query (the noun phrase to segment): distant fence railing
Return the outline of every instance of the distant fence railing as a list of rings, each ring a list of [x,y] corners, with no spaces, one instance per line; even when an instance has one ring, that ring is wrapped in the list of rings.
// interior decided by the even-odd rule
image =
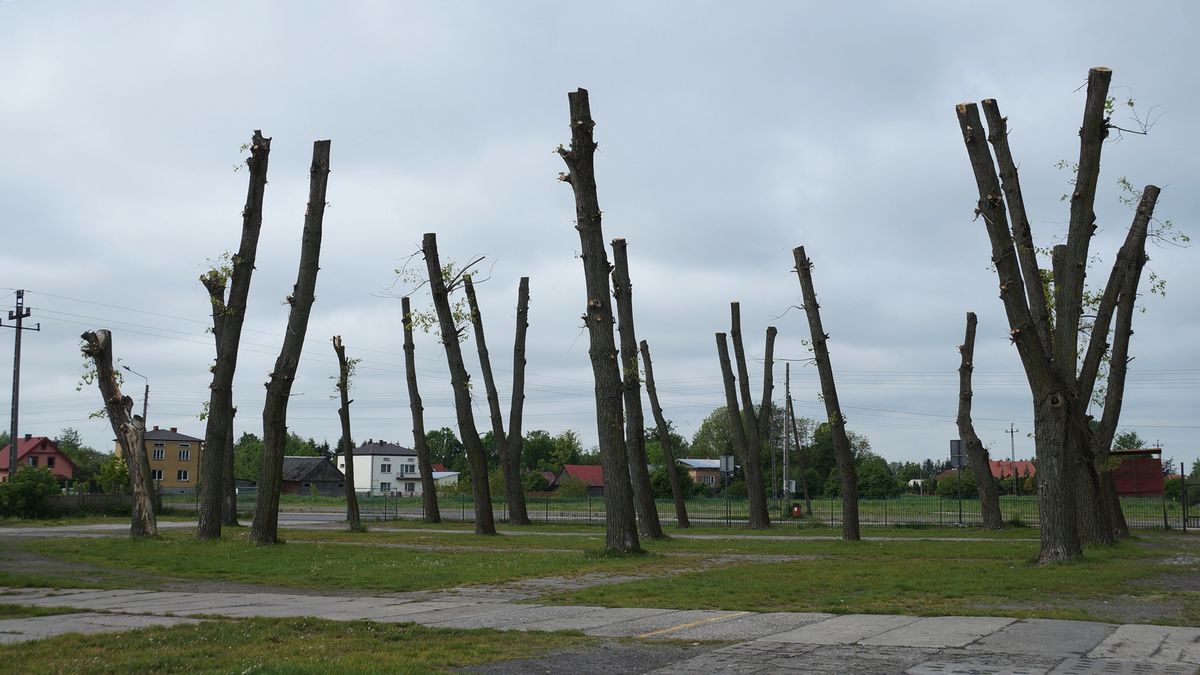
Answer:
[[[859,520],[861,525],[884,526],[979,526],[983,521],[979,499],[964,499],[960,502],[957,498],[905,496],[900,498],[859,500]],[[572,498],[537,494],[525,497],[529,520],[541,523],[605,523],[605,504],[602,496]],[[1120,500],[1128,527],[1143,529],[1185,529],[1197,527],[1197,507],[1193,507],[1189,524],[1180,501],[1163,497],[1125,497]],[[811,500],[811,512],[804,507],[804,500],[769,500],[772,522],[779,524],[794,524],[840,526],[842,519],[841,499],[821,497]],[[690,522],[697,525],[724,526],[744,526],[748,521],[748,500],[744,498],[690,498],[686,504]],[[374,496],[360,499],[360,516],[367,520],[420,520],[425,517],[421,497]],[[1039,516],[1036,496],[1002,496],[1000,502],[1002,516],[1007,523],[1039,526]],[[474,505],[470,494],[439,495],[439,512],[444,521],[474,522]],[[665,525],[675,521],[674,501],[657,500],[659,518]],[[508,519],[507,505],[502,499],[493,500],[493,517],[500,522]],[[792,517],[793,505],[801,505],[802,518]]]
[[[126,511],[132,508],[133,500],[132,495],[122,494],[99,494],[75,494],[55,495],[48,497],[48,504],[51,510],[62,513],[78,512],[83,513],[95,513],[99,514]]]

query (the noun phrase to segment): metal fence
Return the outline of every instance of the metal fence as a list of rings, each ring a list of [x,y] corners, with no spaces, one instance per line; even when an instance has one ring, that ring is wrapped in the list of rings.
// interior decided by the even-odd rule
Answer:
[[[122,494],[70,494],[49,496],[47,500],[50,510],[56,513],[87,513],[91,514],[128,513],[132,507],[133,501],[132,495]]]
[[[859,519],[861,525],[921,527],[977,526],[983,524],[979,499],[905,496],[900,498],[859,500]],[[1121,501],[1128,527],[1143,529],[1177,529],[1200,528],[1200,506],[1192,506],[1189,514],[1179,500],[1162,497],[1124,497]],[[527,514],[534,523],[605,523],[605,507],[603,497],[566,498],[553,495],[533,494],[526,497]],[[804,500],[769,500],[772,521],[779,525],[840,526],[842,519],[842,503],[839,498],[822,498],[811,500],[811,512],[806,508]],[[690,522],[696,525],[725,526],[745,526],[748,520],[748,500],[744,498],[716,498],[692,498],[686,502]],[[421,497],[381,497],[360,498],[360,516],[365,520],[420,520],[425,517]],[[1039,526],[1037,499],[1032,496],[1002,496],[999,501],[1005,523]],[[474,522],[474,505],[470,495],[439,495],[439,511],[443,521]],[[675,521],[674,503],[669,500],[658,500],[657,504],[660,520],[667,525]],[[494,518],[498,521],[508,520],[507,505],[501,498],[492,503]],[[799,505],[802,517],[793,517],[793,507]],[[1192,489],[1200,492],[1199,484]]]

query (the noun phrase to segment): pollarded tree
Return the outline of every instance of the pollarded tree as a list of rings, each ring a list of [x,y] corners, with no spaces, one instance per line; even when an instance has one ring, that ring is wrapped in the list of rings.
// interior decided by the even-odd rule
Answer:
[[[1121,408],[1132,317],[1142,268],[1146,260],[1145,243],[1159,188],[1145,186],[1132,223],[1100,298],[1082,360],[1079,345],[1086,271],[1091,239],[1097,228],[1094,209],[1102,150],[1110,129],[1108,90],[1112,72],[1106,68],[1093,68],[1089,72],[1075,182],[1071,196],[1066,243],[1052,248],[1052,301],[1047,301],[1015,164],[1008,143],[1006,123],[993,99],[982,101],[987,120],[986,132],[975,103],[960,103],[955,109],[978,189],[977,216],[983,220],[992,248],[992,257],[1012,338],[1020,356],[1034,401],[1035,446],[1038,465],[1038,498],[1041,524],[1038,563],[1052,563],[1082,557],[1082,543],[1111,543],[1120,524],[1113,511],[1120,506],[1102,483],[1097,450],[1110,446]],[[1087,411],[1103,359],[1111,349],[1110,370],[1100,428],[1093,433]]]
[[[406,377],[413,426],[414,446],[417,456],[422,485],[422,499],[425,523],[440,523],[441,519],[436,490],[436,485],[432,475],[433,468],[423,420],[423,405],[418,386],[415,362],[415,347],[413,337],[413,319],[409,297],[405,296],[402,300],[402,319],[404,330],[404,345]]]
[[[761,452],[770,439],[773,350],[777,329],[772,326],[767,328],[764,357],[763,393],[757,413],[752,399],[744,350],[742,346],[739,303],[733,302],[731,306],[731,337],[737,362],[738,376],[736,386],[724,332],[716,334],[719,363],[721,368],[735,447],[742,461],[749,501],[748,528],[753,529],[764,529],[771,526],[762,471]],[[739,404],[738,389],[743,397]]]
[[[973,359],[977,319],[973,312],[967,312],[966,317],[966,329],[964,342],[959,348],[961,360],[959,371],[960,378],[959,403],[956,422],[960,438],[966,447],[970,465],[975,477],[979,496],[983,528],[988,529],[1002,529],[1003,522],[997,490],[991,475],[989,454],[975,430],[971,416]]]
[[[258,242],[261,229],[263,205],[271,140],[256,130],[249,145],[250,156],[247,160],[249,183],[246,203],[242,213],[242,233],[238,253],[230,258],[228,269],[222,264],[199,278],[210,295],[214,323],[213,332],[216,345],[216,357],[209,397],[204,447],[206,451],[200,456],[200,474],[203,478],[199,489],[197,538],[203,540],[220,539],[222,522],[236,522],[236,493],[230,505],[225,484],[233,481],[226,474],[232,472],[233,458],[232,444],[234,411],[232,388],[250,284],[254,269]]]
[[[436,233],[425,233],[422,248],[425,257],[431,293],[438,320],[440,336],[446,354],[455,401],[455,411],[461,437],[466,448],[469,462],[475,510],[475,534],[496,535],[491,501],[486,455],[473,417],[469,378],[465,367],[459,342],[459,328],[455,321],[449,300],[450,290],[461,280],[461,276],[446,280],[438,254]]]
[[[613,331],[614,319],[609,289],[610,265],[607,256],[602,229],[602,216],[597,197],[594,164],[596,145],[593,136],[594,127],[587,90],[579,89],[569,94],[572,139],[569,149],[561,146],[557,150],[569,170],[558,177],[572,187],[576,206],[576,229],[579,233],[587,299],[584,319],[589,335],[589,352],[594,378],[599,451],[605,482],[604,496],[606,516],[605,551],[622,553],[640,550],[624,434],[623,389]]]
[[[339,444],[345,464],[344,479],[344,490],[347,506],[347,520],[351,532],[359,532],[364,530],[361,523],[355,483],[353,442],[351,431],[349,387],[355,367],[360,360],[347,358],[341,336],[333,336],[332,343],[339,365],[339,373],[336,386],[340,405],[338,410],[342,433]]]
[[[157,522],[150,496],[146,490],[145,474],[150,470],[144,454],[137,451],[144,446],[145,419],[133,413],[133,399],[122,394],[113,366],[111,333],[107,330],[86,331],[81,337],[83,344],[81,349],[84,356],[92,360],[95,370],[95,378],[103,398],[105,413],[109,420],[123,457],[127,458],[128,478],[133,495],[133,504],[130,535],[135,538],[157,536]]]
[[[688,528],[690,524],[686,508],[686,496],[674,455],[671,426],[663,413],[657,394],[653,372],[653,366],[647,341],[643,340],[640,343],[640,351],[646,378],[646,388],[656,426],[657,439],[661,450],[664,469],[669,482],[676,512],[677,526],[681,528]]]
[[[304,221],[297,280],[287,301],[291,305],[286,331],[280,353],[267,383],[263,414],[263,447],[258,477],[255,513],[249,536],[250,541],[259,544],[278,544],[278,511],[284,450],[288,435],[286,418],[288,401],[298,366],[312,305],[315,297],[329,169],[330,140],[314,141],[310,178],[309,198]]]

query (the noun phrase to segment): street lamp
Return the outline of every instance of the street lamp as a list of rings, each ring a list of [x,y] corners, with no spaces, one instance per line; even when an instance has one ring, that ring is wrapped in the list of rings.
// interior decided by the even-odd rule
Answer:
[[[148,412],[149,385],[147,377],[125,365],[121,365],[122,369],[143,379],[145,383],[143,399],[143,424],[139,440],[141,446],[137,451],[145,460],[143,464],[146,474],[143,478],[143,483],[148,494],[155,503],[155,508],[162,508],[158,501],[152,498],[160,491],[155,489],[155,481],[150,470],[150,459],[146,446],[145,435],[147,427],[146,423]]]
[[[130,368],[126,365],[120,366],[125,370],[143,379],[145,383],[143,402],[143,423],[144,427],[147,417],[148,405],[149,389],[148,378],[144,375]]]

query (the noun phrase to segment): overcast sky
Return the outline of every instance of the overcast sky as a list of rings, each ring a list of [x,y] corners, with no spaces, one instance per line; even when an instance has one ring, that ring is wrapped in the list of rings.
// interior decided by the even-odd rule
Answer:
[[[238,248],[247,176],[241,147],[257,128],[273,139],[264,221],[235,386],[238,432],[261,433],[262,386],[278,352],[297,266],[312,140],[332,138],[331,169],[317,297],[287,419],[297,434],[337,442],[332,335],[342,334],[350,356],[362,359],[353,392],[354,437],[411,442],[398,297],[413,289],[395,274],[419,250],[422,233],[436,231],[444,260],[486,256],[479,293],[506,410],[518,278],[531,276],[526,429],[577,430],[589,447],[596,438],[588,343],[579,318],[586,302],[571,189],[555,179],[564,166],[553,150],[569,140],[567,91],[587,87],[597,125],[597,177],[606,238],[628,239],[639,338],[650,341],[664,411],[688,437],[724,399],[713,334],[729,328],[729,301],[740,299],[748,353],[760,358],[765,327],[778,326],[777,357],[804,359],[806,329],[790,251],[803,244],[810,256],[847,423],[889,461],[942,458],[955,436],[958,352],[967,310],[979,314],[974,413],[978,432],[996,456],[1009,457],[1011,421],[1017,458],[1033,456],[1031,400],[1004,319],[983,225],[971,218],[977,194],[953,110],[956,103],[995,97],[1008,118],[1036,241],[1049,246],[1064,235],[1070,174],[1054,164],[1075,158],[1088,67],[1113,67],[1113,92],[1159,120],[1148,136],[1126,135],[1105,145],[1092,282],[1104,278],[1133,214],[1118,199],[1117,179],[1164,187],[1156,214],[1196,237],[1200,174],[1194,125],[1200,92],[1196,36],[1200,5],[1163,2],[1144,12],[1126,3],[1008,3],[1002,12],[961,3],[714,3],[73,2],[0,1],[0,148],[0,306],[22,287],[41,333],[23,333],[20,433],[54,436],[72,426],[97,448],[112,448],[108,421],[87,419],[101,404],[96,388],[75,389],[82,369],[78,335],[86,329],[110,328],[117,358],[150,379],[150,423],[201,436],[213,349],[208,299],[197,278],[218,255]],[[1168,282],[1166,297],[1143,297],[1121,423],[1181,462],[1200,460],[1200,261],[1196,248],[1151,248],[1149,268]],[[416,353],[428,428],[455,425],[443,350],[432,335],[420,335]],[[795,362],[791,381],[799,415],[823,418],[814,367]],[[7,410],[14,331],[0,331],[0,403]],[[476,398],[477,425],[488,428],[481,385]],[[130,376],[126,388],[141,404],[141,379]],[[774,370],[781,400],[784,367]],[[1119,109],[1116,124],[1135,124]]]

